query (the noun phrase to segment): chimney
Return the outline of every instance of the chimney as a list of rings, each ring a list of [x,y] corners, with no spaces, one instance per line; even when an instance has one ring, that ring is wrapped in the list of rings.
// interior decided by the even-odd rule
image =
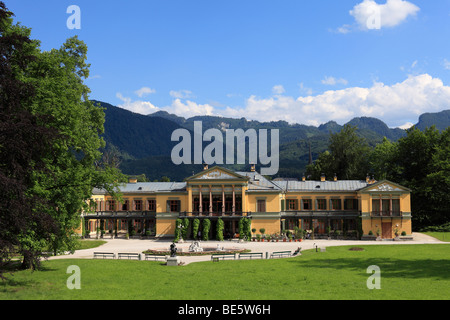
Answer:
[[[304,175],[303,173],[302,180],[302,181],[306,181],[305,173]]]
[[[371,180],[369,174],[367,174],[366,177],[366,183],[370,183]]]
[[[130,178],[129,180],[129,184],[130,183],[134,184],[137,183],[137,179],[133,178]]]
[[[324,182],[325,180],[325,175],[323,172],[321,176],[321,181]]]
[[[255,164],[251,164],[251,172],[255,172]]]
[[[335,181],[339,180],[337,178],[336,172],[334,175],[334,181]]]
[[[208,168],[208,164],[204,163],[206,164],[203,164],[203,170],[207,170]]]

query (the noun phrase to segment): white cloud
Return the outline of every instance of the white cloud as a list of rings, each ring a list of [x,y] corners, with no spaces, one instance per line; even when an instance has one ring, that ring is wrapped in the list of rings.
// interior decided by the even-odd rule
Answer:
[[[141,114],[146,115],[153,113],[160,110],[159,108],[155,106],[151,103],[147,101],[132,101],[130,97],[125,97],[120,93],[116,93],[116,97],[120,99],[123,103],[118,105],[118,107],[128,110],[132,112]]]
[[[410,122],[408,122],[400,126],[398,126],[398,128],[406,130],[407,129],[411,128],[414,124]]]
[[[97,74],[97,75],[90,76],[86,79],[88,80],[99,79],[101,79],[101,76]]]
[[[169,94],[174,98],[182,99],[193,98],[192,92],[188,90],[181,90],[177,91],[171,90]]]
[[[450,70],[450,60],[449,62],[446,58],[445,60],[444,58],[443,65],[446,70]]]
[[[339,84],[346,85],[348,84],[348,81],[342,78],[338,79],[334,78],[335,77],[330,77],[326,76],[324,80],[320,81],[323,83],[321,84],[330,85],[335,85]]]
[[[272,88],[272,92],[275,94],[281,94],[285,93],[285,90],[283,86],[281,85],[276,85]]]
[[[353,16],[358,29],[363,30],[379,29],[387,27],[394,27],[402,23],[410,16],[416,16],[420,9],[417,5],[405,0],[388,0],[383,4],[379,4],[373,0],[363,0],[362,2],[354,6],[352,10],[348,13]],[[336,30],[338,33],[347,33],[355,28],[351,25],[346,24]]]
[[[148,87],[143,87],[136,91],[135,90],[135,94],[139,97],[141,98],[146,95],[151,94],[156,92],[156,90]]]
[[[117,97],[124,102],[118,106],[137,113],[148,114],[160,110],[164,110],[187,118],[198,115],[214,115],[237,118],[245,117],[250,120],[267,121],[285,120],[290,123],[298,123],[317,126],[332,120],[343,124],[355,117],[367,116],[381,119],[390,127],[407,127],[418,121],[418,116],[426,112],[439,112],[448,106],[450,101],[450,86],[446,86],[439,78],[434,78],[428,74],[409,76],[405,80],[391,85],[387,85],[379,81],[374,82],[371,87],[351,87],[339,90],[329,90],[316,95],[302,93],[299,97],[270,94],[266,99],[252,95],[246,99],[244,106],[240,107],[233,107],[229,106],[218,108],[210,104],[200,104],[191,100],[183,101],[178,98],[174,99],[170,105],[158,108],[148,101],[132,101],[118,93]]]
[[[317,126],[330,120],[334,120],[342,124],[349,121],[354,117],[365,116],[378,118],[384,121],[391,127],[396,127],[404,125],[406,121],[411,122],[416,121],[418,116],[425,112],[435,112],[440,111],[447,106],[450,100],[450,87],[444,85],[442,81],[427,74],[410,76],[402,82],[391,85],[386,85],[380,82],[375,82],[370,88],[352,87],[340,90],[330,90],[315,96],[301,96],[297,98],[288,96],[274,96],[267,98],[258,98],[252,95],[247,99],[245,107],[237,109],[228,108],[221,113],[225,116],[236,116],[263,121],[283,120],[293,123],[299,123]]]
[[[172,102],[171,106],[165,107],[163,109],[168,112],[173,113],[180,116],[187,117],[185,118],[201,115],[214,115],[214,107],[208,104],[198,104],[195,102],[187,100],[186,102],[182,102],[180,99],[176,99]]]

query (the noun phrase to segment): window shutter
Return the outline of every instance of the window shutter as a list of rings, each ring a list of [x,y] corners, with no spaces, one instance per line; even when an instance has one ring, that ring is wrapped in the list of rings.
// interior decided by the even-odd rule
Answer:
[[[281,211],[285,211],[285,201],[287,200],[283,199],[281,201]]]

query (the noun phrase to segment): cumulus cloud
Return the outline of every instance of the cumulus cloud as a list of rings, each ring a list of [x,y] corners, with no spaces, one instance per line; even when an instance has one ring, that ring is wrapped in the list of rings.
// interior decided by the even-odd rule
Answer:
[[[171,90],[169,94],[170,94],[171,97],[181,99],[193,98],[194,97],[191,91],[187,90],[182,90],[174,91],[176,90]]]
[[[341,78],[337,79],[333,77],[326,76],[321,82],[326,85],[331,85],[333,86],[338,84],[347,85],[348,83],[349,82],[345,79]]]
[[[142,97],[156,92],[156,90],[148,87],[143,87],[136,91],[135,90],[135,94],[139,97],[142,98]]]
[[[446,58],[445,60],[444,58],[443,65],[446,70],[450,70],[450,60],[449,62]]]
[[[275,94],[281,94],[285,93],[285,90],[283,86],[281,85],[276,85],[272,88],[272,92]]]
[[[391,127],[398,127],[416,121],[418,116],[425,112],[436,112],[448,107],[450,100],[450,87],[444,85],[442,81],[427,74],[410,76],[404,81],[392,85],[388,85],[376,81],[370,88],[352,87],[340,90],[329,90],[314,96],[301,96],[297,98],[288,96],[273,96],[266,98],[259,98],[252,95],[247,99],[245,107],[237,109],[225,109],[222,113],[226,116],[237,114],[241,117],[263,121],[285,120],[291,123],[302,123],[316,126],[329,121],[334,120],[342,124],[356,117],[362,116],[375,117],[383,120]]]
[[[287,95],[273,94],[262,98],[255,95],[249,96],[242,107],[236,107],[230,106],[218,108],[210,104],[201,104],[191,100],[174,99],[169,106],[157,107],[147,101],[133,101],[129,98],[123,97],[119,92],[116,96],[124,102],[118,106],[137,113],[148,114],[159,110],[163,110],[186,118],[199,115],[213,115],[236,118],[244,117],[250,120],[267,121],[273,121],[284,120],[290,123],[297,123],[317,126],[332,120],[343,124],[355,117],[367,116],[382,119],[388,126],[407,128],[417,121],[420,114],[427,112],[437,112],[447,108],[450,103],[450,87],[445,85],[439,78],[433,78],[430,74],[409,75],[404,81],[389,85],[379,82],[375,82],[369,87],[350,87],[339,90],[328,90],[320,94],[314,95],[309,94],[296,97]]]
[[[141,114],[145,115],[153,113],[160,110],[160,109],[148,101],[142,101],[140,100],[136,101],[132,101],[132,99],[128,97],[124,97],[121,93],[117,93],[116,96],[118,98],[123,102],[117,106],[119,107],[128,110],[132,112]]]
[[[358,29],[363,30],[379,29],[389,27],[394,27],[404,22],[409,16],[416,16],[420,9],[417,5],[405,0],[387,0],[385,4],[379,4],[373,0],[363,0],[362,2],[354,6],[352,10],[349,13],[355,20],[356,25]],[[336,30],[341,33],[347,33],[354,29],[352,25],[346,24]]]
[[[167,112],[171,113],[188,118],[189,117],[203,115],[214,115],[214,107],[208,104],[199,104],[195,102],[188,100],[184,102],[177,98],[173,101],[171,105],[163,108]]]

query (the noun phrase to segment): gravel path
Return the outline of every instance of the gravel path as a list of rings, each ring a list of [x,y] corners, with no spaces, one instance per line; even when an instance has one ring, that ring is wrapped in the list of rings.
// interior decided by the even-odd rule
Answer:
[[[417,244],[446,243],[421,233],[413,233],[413,240],[399,241],[386,240],[380,241],[337,240],[304,240],[301,242],[252,242],[226,241],[201,241],[199,245],[203,248],[217,248],[217,246],[227,248],[249,249],[253,252],[261,252],[269,254],[276,251],[294,251],[300,247],[304,250],[317,247],[318,249],[333,246],[358,245],[382,245]],[[167,240],[109,239],[104,239],[107,243],[99,247],[90,249],[78,250],[73,254],[55,256],[47,258],[50,260],[55,259],[71,259],[75,258],[88,259],[92,259],[95,252],[127,253],[125,252],[141,253],[147,249],[160,250],[168,250],[172,241]],[[201,256],[179,256],[181,262],[185,264],[201,261],[211,261],[211,255],[203,255]],[[186,243],[177,243],[177,249],[187,252],[192,241],[186,241]]]

